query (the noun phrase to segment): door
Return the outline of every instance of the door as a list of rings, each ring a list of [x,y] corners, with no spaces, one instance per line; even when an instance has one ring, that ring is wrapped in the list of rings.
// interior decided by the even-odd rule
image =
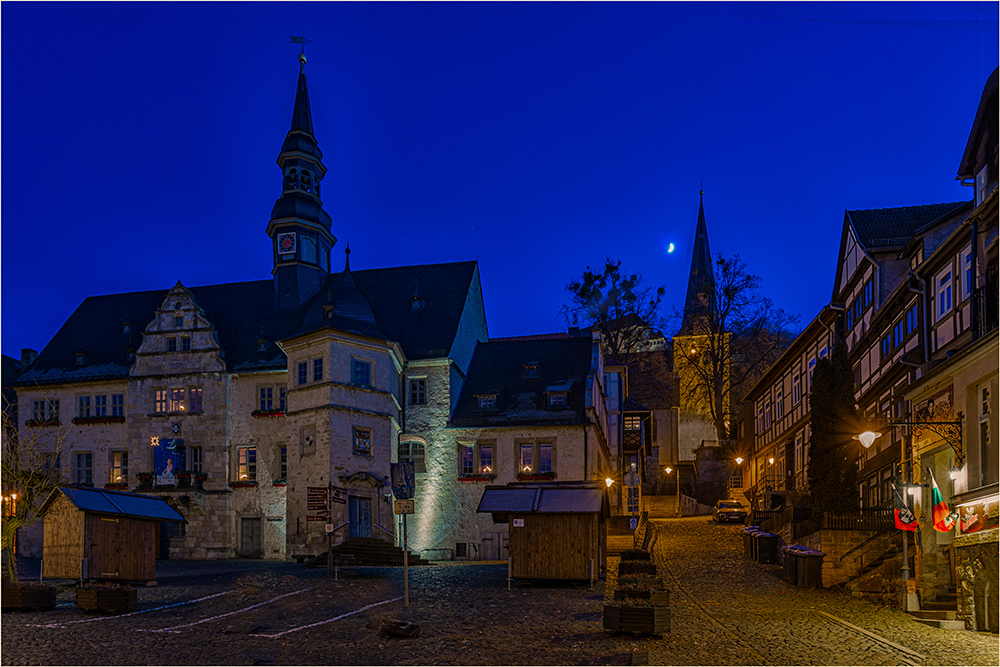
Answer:
[[[261,518],[241,518],[241,547],[240,556],[248,558],[262,558],[261,533]]]
[[[349,496],[349,537],[371,537],[372,533],[371,512],[371,498]]]

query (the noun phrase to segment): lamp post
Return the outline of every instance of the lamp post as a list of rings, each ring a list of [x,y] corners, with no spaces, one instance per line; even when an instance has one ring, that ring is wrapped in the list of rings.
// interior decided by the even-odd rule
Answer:
[[[675,503],[675,519],[681,515],[680,506],[680,489],[679,468],[675,479],[676,494]],[[665,470],[669,476],[673,471],[672,467],[667,467]]]
[[[963,412],[957,412],[958,419],[953,421],[922,421],[900,420],[887,422],[889,427],[904,426],[911,430],[911,438],[913,427],[926,428],[933,431],[946,440],[955,453],[955,460],[956,468],[961,468],[964,464],[965,455],[962,440],[962,432]],[[899,481],[896,485],[901,495],[905,499],[906,492],[914,488],[926,487],[926,484],[917,484],[907,483],[906,479],[908,475],[905,470],[905,456],[901,456]],[[903,596],[907,595],[908,591],[906,583],[909,579],[910,571],[908,560],[908,539],[904,534],[903,543],[903,561],[901,569],[901,576],[903,584]],[[866,450],[874,443],[876,439],[882,436],[881,432],[869,430],[854,436]],[[904,603],[904,609],[908,606]]]

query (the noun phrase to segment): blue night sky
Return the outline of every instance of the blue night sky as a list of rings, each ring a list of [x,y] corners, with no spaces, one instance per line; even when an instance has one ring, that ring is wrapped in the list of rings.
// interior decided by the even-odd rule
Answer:
[[[998,3],[273,3],[4,3],[2,7],[2,352],[16,357],[23,346],[41,350],[85,296],[269,278],[272,256],[265,228],[281,182],[275,160],[290,122],[298,65],[289,36],[305,32],[308,80],[315,129],[327,169],[323,204],[334,220],[333,266],[340,268],[349,242],[353,269],[478,259],[490,333],[495,337],[565,330],[558,313],[568,281],[611,256],[666,290],[664,316],[683,302],[702,179],[712,252],[741,255],[777,305],[809,321],[830,298],[844,211],[968,200],[973,194],[954,179],[986,78],[998,64]]]

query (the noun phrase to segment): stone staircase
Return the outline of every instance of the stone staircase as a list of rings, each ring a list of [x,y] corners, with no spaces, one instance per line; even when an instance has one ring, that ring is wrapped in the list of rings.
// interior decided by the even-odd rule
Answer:
[[[956,592],[948,592],[938,596],[936,600],[922,604],[922,609],[909,612],[917,622],[949,630],[965,630],[965,622],[957,619],[957,613],[958,605]]]
[[[349,566],[403,566],[403,549],[389,542],[376,538],[365,538],[357,537],[346,540],[332,549],[335,564],[340,567]],[[307,567],[318,568],[327,567],[327,555],[323,553],[308,559],[305,563]],[[413,566],[429,565],[428,561],[411,552],[407,552],[408,565]]]

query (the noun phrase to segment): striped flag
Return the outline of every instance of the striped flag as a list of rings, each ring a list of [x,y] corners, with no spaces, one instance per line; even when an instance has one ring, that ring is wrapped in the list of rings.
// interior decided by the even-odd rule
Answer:
[[[953,528],[956,519],[956,515],[949,511],[948,507],[937,485],[933,474],[929,467],[927,470],[931,477],[932,487],[932,510],[933,524],[935,529],[940,532],[949,532]]]
[[[896,528],[901,530],[916,531],[918,527],[917,520],[910,508],[906,504],[895,485],[893,490],[894,496],[894,519]]]

